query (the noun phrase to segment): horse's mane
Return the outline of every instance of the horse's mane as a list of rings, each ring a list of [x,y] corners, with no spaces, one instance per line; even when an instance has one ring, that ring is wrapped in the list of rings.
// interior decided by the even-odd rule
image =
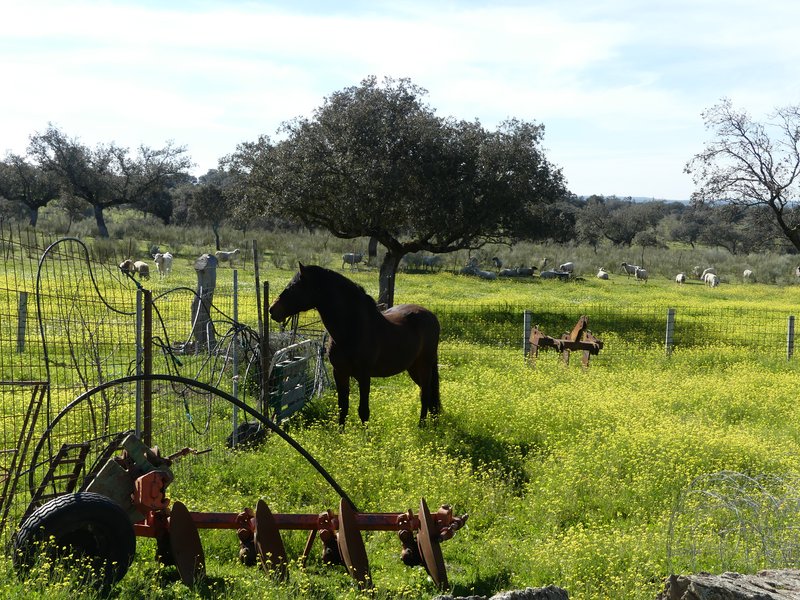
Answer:
[[[353,298],[353,301],[357,301],[364,302],[373,307],[377,310],[377,304],[375,299],[367,293],[363,286],[351,280],[339,273],[330,269],[324,267],[313,265],[308,265],[303,269],[312,269],[316,271],[323,283],[343,288],[345,294]]]

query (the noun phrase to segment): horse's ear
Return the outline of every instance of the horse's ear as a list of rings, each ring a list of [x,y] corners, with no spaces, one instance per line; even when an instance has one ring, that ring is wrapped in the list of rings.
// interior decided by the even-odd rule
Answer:
[[[304,265],[302,264],[303,263],[298,261],[299,269],[300,273],[302,274],[304,270]]]

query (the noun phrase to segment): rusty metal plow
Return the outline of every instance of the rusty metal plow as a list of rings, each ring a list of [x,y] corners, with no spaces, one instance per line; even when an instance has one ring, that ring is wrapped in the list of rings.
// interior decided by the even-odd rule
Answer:
[[[131,519],[135,536],[154,538],[157,542],[157,558],[166,564],[175,565],[183,583],[190,586],[205,575],[205,558],[199,533],[201,529],[234,529],[240,541],[239,560],[248,565],[261,564],[264,571],[279,580],[288,578],[288,559],[281,535],[281,530],[305,530],[309,532],[301,562],[305,565],[317,536],[322,541],[322,561],[328,564],[343,564],[362,589],[373,586],[361,531],[396,531],[402,545],[401,559],[408,566],[423,565],[440,591],[450,588],[440,544],[454,535],[466,523],[467,515],[454,516],[451,507],[443,505],[434,513],[430,512],[424,498],[420,502],[419,514],[415,515],[410,509],[401,513],[363,513],[356,511],[346,497],[341,498],[338,515],[330,510],[319,514],[293,514],[273,513],[264,500],[258,500],[255,510],[248,508],[239,513],[189,511],[183,503],[166,498],[166,487],[175,479],[170,467],[174,460],[198,452],[187,448],[165,458],[160,457],[156,449],[149,448],[131,433],[121,444],[123,456],[110,459],[85,490],[112,498],[125,509]]]
[[[163,494],[170,477],[161,469],[141,476],[136,481],[132,501],[137,510],[145,513],[144,518],[133,525],[136,536],[156,538],[159,551],[159,559],[168,564],[174,564],[183,582],[190,587],[205,573],[205,560],[199,533],[200,529],[235,529],[240,542],[240,560],[247,565],[260,564],[265,572],[279,580],[287,579],[289,562],[281,535],[281,530],[305,530],[309,533],[300,563],[305,566],[316,537],[322,541],[322,561],[327,564],[342,564],[362,589],[373,586],[361,531],[396,531],[402,545],[401,560],[408,566],[423,565],[439,590],[450,589],[440,543],[451,538],[466,522],[468,515],[454,516],[450,506],[444,505],[431,514],[424,498],[420,500],[419,514],[415,515],[411,509],[401,513],[362,513],[355,510],[345,498],[341,499],[338,515],[330,510],[319,514],[295,514],[273,513],[264,500],[258,500],[255,511],[248,508],[240,513],[190,512],[181,501],[172,503]]]
[[[570,352],[575,351],[582,351],[582,364],[584,368],[588,368],[590,355],[598,355],[603,346],[603,342],[594,336],[588,329],[588,317],[584,315],[578,321],[570,333],[566,333],[560,338],[555,338],[546,335],[539,330],[537,326],[532,329],[529,340],[531,347],[531,359],[532,365],[538,356],[539,348],[552,348],[561,353],[564,364],[569,364]]]

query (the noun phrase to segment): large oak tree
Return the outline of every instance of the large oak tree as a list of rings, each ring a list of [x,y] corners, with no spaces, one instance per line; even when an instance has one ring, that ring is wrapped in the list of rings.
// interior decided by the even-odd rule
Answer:
[[[712,203],[725,202],[742,206],[767,208],[782,234],[800,251],[800,213],[797,209],[800,171],[800,106],[790,106],[778,109],[763,123],[753,120],[747,112],[736,110],[728,98],[702,113],[706,128],[714,134],[702,152],[693,157],[686,165],[686,172],[692,174],[697,188],[691,199],[696,203]]]
[[[29,162],[23,157],[13,154],[8,154],[4,161],[0,162],[0,195],[11,201],[19,202],[29,213],[29,224],[34,228],[37,223],[39,209],[45,206],[52,200],[58,199],[60,194],[60,185],[58,180],[50,173]]]
[[[104,209],[114,206],[129,205],[144,207],[153,203],[153,199],[170,187],[175,179],[184,177],[192,164],[183,147],[177,147],[169,143],[161,149],[156,149],[140,146],[136,154],[131,156],[129,150],[114,144],[101,144],[92,149],[69,137],[51,124],[45,132],[31,135],[28,153],[44,171],[51,173],[57,178],[65,192],[90,204],[93,208],[100,237],[108,237],[108,231],[103,213]]]
[[[561,171],[548,162],[541,147],[544,129],[540,124],[509,119],[494,131],[487,131],[479,123],[440,118],[422,101],[426,92],[406,79],[378,81],[372,76],[356,86],[332,93],[314,113],[313,118],[298,118],[283,125],[281,141],[273,142],[265,135],[255,142],[241,144],[226,163],[239,177],[238,197],[245,199],[239,208],[282,216],[302,223],[310,229],[326,229],[339,238],[373,237],[387,249],[380,270],[379,303],[394,304],[394,278],[403,255],[423,251],[444,253],[512,239],[536,222],[539,204],[556,202],[568,196]]]

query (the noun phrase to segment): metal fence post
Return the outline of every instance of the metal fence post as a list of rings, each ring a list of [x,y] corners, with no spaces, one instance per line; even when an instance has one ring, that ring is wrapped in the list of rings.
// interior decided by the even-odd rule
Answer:
[[[792,314],[788,317],[787,330],[787,360],[791,359],[793,354],[794,340],[794,324],[795,318]]]
[[[28,291],[22,291],[19,293],[18,308],[17,341],[17,353],[24,353],[25,343],[25,338],[27,315],[27,311]]]
[[[523,313],[523,347],[524,357],[528,357],[530,350],[531,317],[531,311],[526,309]]]
[[[673,341],[675,318],[675,308],[668,308],[667,313],[666,331],[665,342],[665,350],[667,355],[670,355],[673,349]]]
[[[238,350],[239,346],[238,341],[239,337],[238,332],[238,270],[234,269],[233,274],[233,312],[234,330],[232,346],[233,351],[232,362],[233,373],[232,392],[233,397],[238,399],[238,387],[239,371]],[[232,414],[233,426],[232,431],[231,446],[235,448],[238,444],[238,406],[234,405]]]
[[[153,371],[153,359],[152,355],[153,339],[152,329],[153,321],[153,304],[152,291],[148,290],[143,290],[143,319],[142,338],[143,360],[143,371],[144,375],[151,375]],[[142,389],[142,407],[143,411],[142,420],[142,442],[149,447],[152,443],[152,389],[153,383],[151,379],[144,379]]]
[[[136,373],[137,376],[142,375],[142,366],[143,346],[142,342],[143,336],[143,292],[139,288],[136,293]],[[142,379],[137,379],[135,385],[135,435],[141,439],[142,435]]]

